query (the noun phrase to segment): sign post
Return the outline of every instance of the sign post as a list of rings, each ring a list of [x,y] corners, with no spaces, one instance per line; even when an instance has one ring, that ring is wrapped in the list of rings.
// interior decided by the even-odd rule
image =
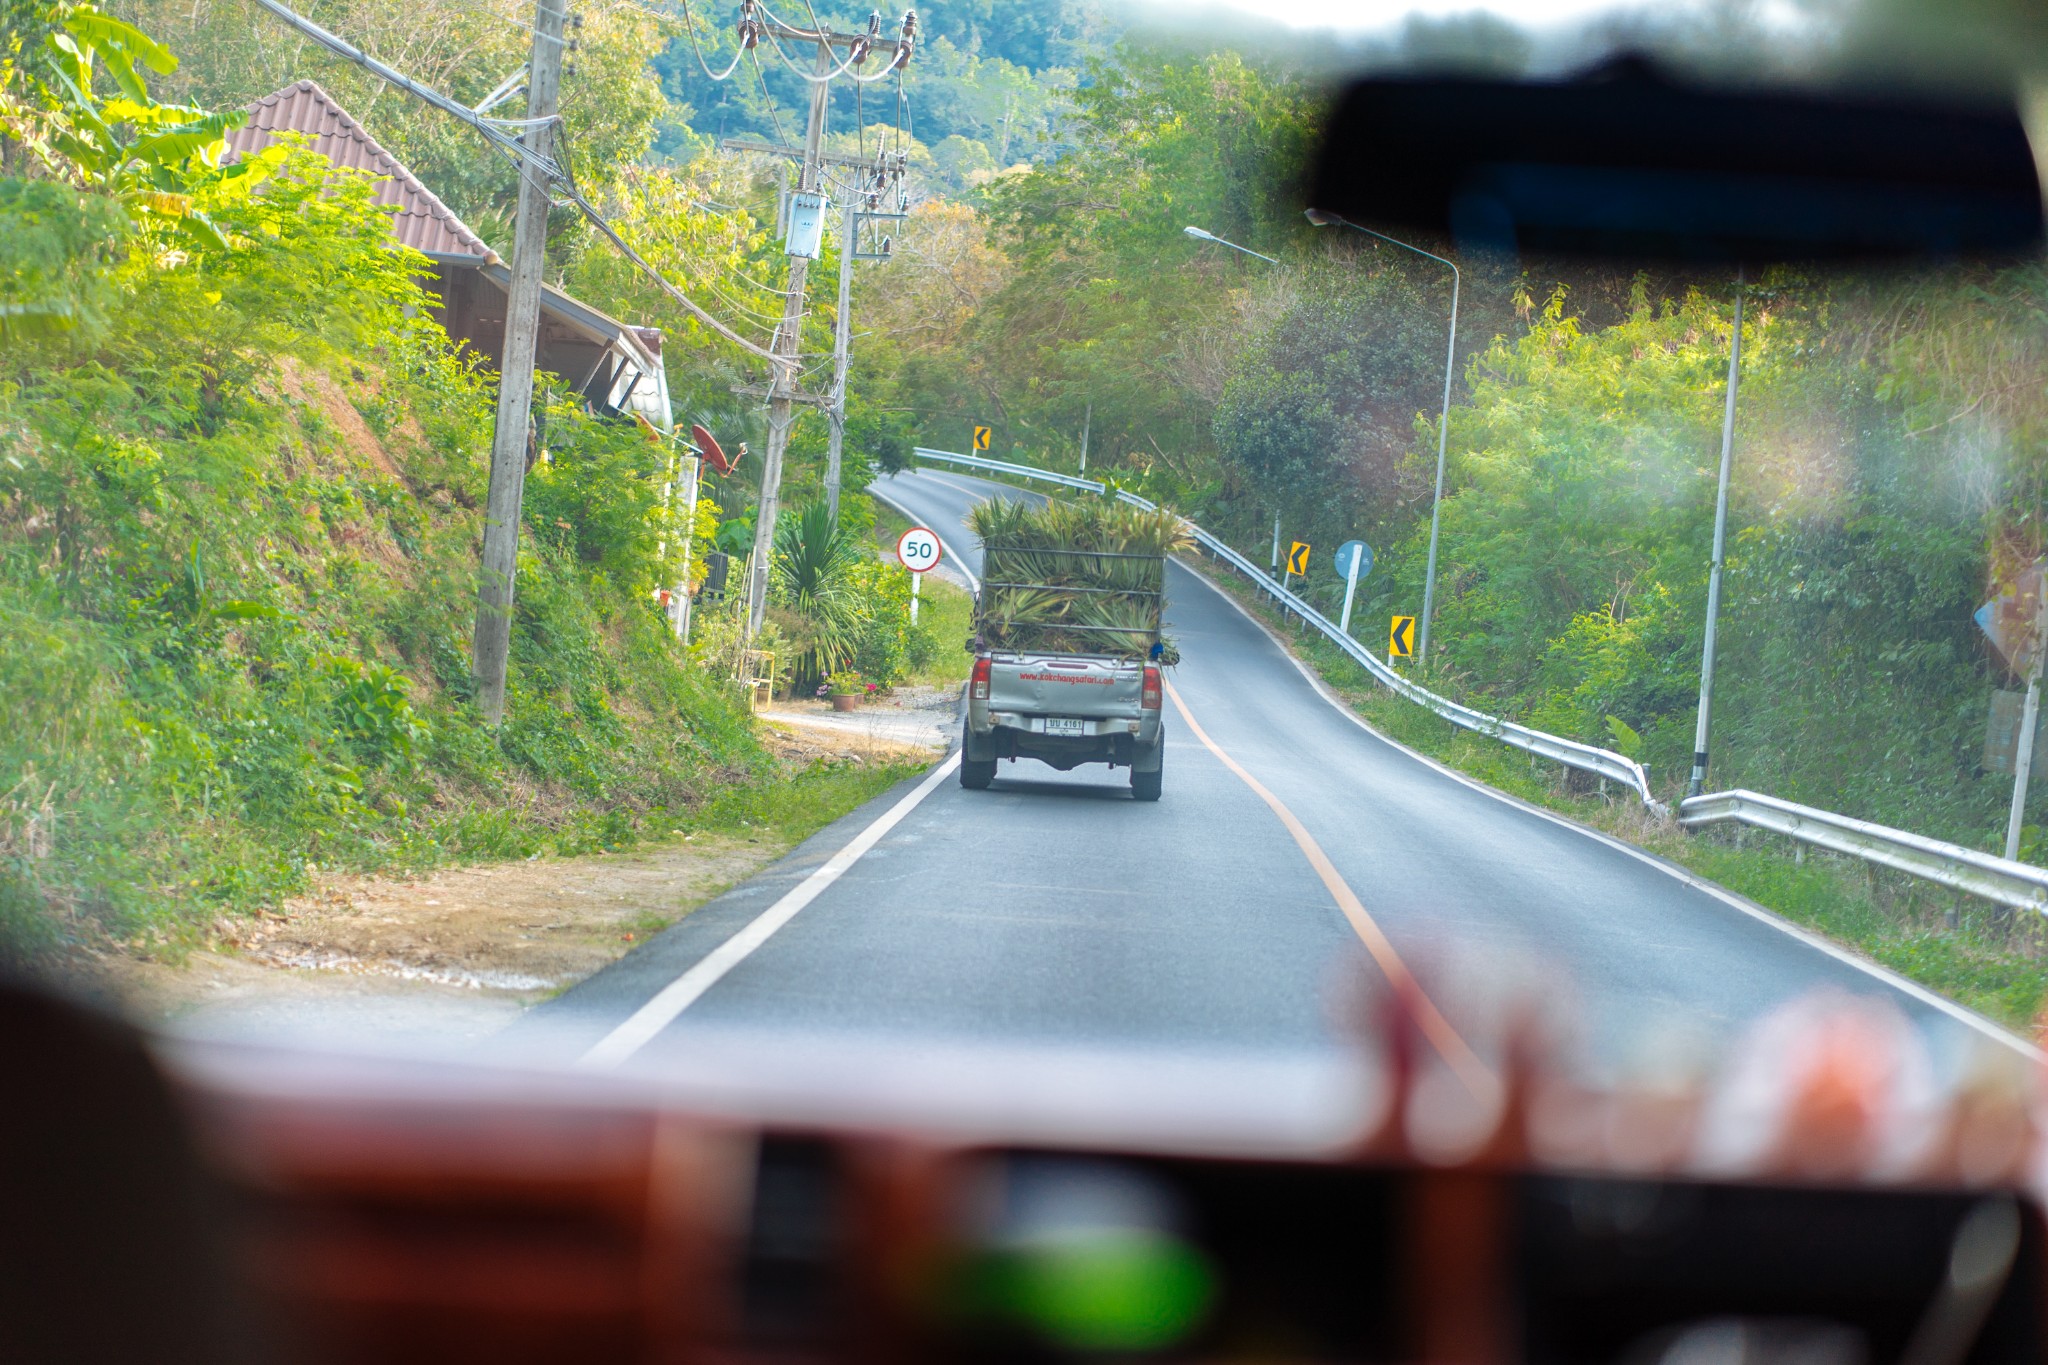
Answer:
[[[1348,636],[1356,590],[1359,579],[1369,573],[1374,561],[1371,548],[1362,541],[1352,540],[1341,545],[1333,558],[1334,568],[1346,579],[1346,590],[1339,631]]]
[[[2022,569],[2006,592],[1974,613],[1978,624],[2013,671],[2028,679],[2014,755],[2014,784],[2005,843],[2005,857],[2011,861],[2018,858],[2039,722],[2044,659],[2048,659],[2048,580],[2048,567],[2038,562]]]
[[[2015,759],[2015,779],[2005,844],[2005,857],[2009,860],[2018,860],[2039,717],[2042,676],[2041,652],[2037,650],[2033,668],[2029,677]]]
[[[919,588],[923,574],[938,565],[942,557],[941,543],[935,533],[926,527],[911,527],[900,537],[897,549],[898,559],[911,574],[910,624],[917,625],[919,610]]]

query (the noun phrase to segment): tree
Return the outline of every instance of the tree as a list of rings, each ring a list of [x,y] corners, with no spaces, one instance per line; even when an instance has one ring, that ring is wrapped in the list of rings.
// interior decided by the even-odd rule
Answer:
[[[387,148],[498,249],[508,251],[517,180],[509,163],[490,154],[476,133],[345,60],[328,53],[246,0],[118,0],[121,9],[186,57],[165,87],[178,99],[231,112],[300,78],[316,79]],[[530,0],[304,0],[300,12],[419,80],[472,106],[528,61],[532,19]],[[615,0],[579,6],[578,46],[560,98],[571,163],[578,173],[595,181],[608,169],[642,159],[668,106],[645,55],[658,44],[657,25],[641,7]],[[516,98],[492,111],[498,117],[519,117],[524,105]],[[566,213],[553,226],[563,232],[575,219]]]
[[[1307,516],[1334,506],[1333,525],[1348,526],[1355,506],[1369,517],[1384,518],[1425,491],[1407,466],[1418,417],[1436,408],[1440,398],[1442,341],[1448,315],[1435,318],[1405,268],[1367,257],[1321,262],[1311,267],[1292,295],[1291,304],[1250,342],[1225,387],[1213,421],[1215,444],[1223,460],[1248,480],[1267,504]]]

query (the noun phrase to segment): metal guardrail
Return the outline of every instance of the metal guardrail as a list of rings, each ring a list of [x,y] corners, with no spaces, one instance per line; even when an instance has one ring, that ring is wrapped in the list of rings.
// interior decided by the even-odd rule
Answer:
[[[1688,829],[1721,822],[1741,823],[1890,868],[2005,905],[2048,913],[2048,871],[1959,845],[1867,822],[1749,791],[1735,790],[1687,798],[1679,804],[1678,821]]]
[[[1744,824],[1917,877],[2001,904],[2048,914],[2048,871],[1970,848],[1744,790],[1689,797],[1679,804],[1677,820],[1688,829],[1726,821]],[[1662,816],[1672,812],[1652,796],[1644,768],[1622,755],[1493,717],[1434,693],[1407,678],[1338,629],[1327,617],[1246,557],[1193,522],[1182,519],[1196,542],[1327,637],[1387,688],[1459,726],[1552,761],[1601,776],[1634,791],[1647,808]],[[976,457],[920,451],[969,464],[1102,492],[1102,484]],[[1155,512],[1157,504],[1120,488],[1112,496],[1128,505]]]
[[[1003,461],[972,455],[926,448],[913,448],[913,454],[918,457],[941,460],[969,467],[1025,477],[1101,494],[1106,491],[1105,485],[1099,482]]]
[[[1339,647],[1387,689],[1434,712],[1451,723],[1554,762],[1600,776],[1633,791],[1646,807],[1662,815],[1668,809],[1652,795],[1646,772],[1640,764],[1620,754],[1550,734],[1492,716],[1443,697],[1410,680],[1338,628],[1326,616],[1223,542],[1189,521],[1190,532],[1202,547],[1226,562]],[[1144,500],[1119,491],[1120,501],[1150,507]]]
[[[1390,690],[1429,709],[1452,723],[1560,764],[1596,774],[1634,792],[1649,809],[1664,815],[1669,809],[1652,796],[1643,766],[1624,756],[1496,718],[1444,698],[1407,679],[1346,634],[1320,612],[1218,538],[1183,518],[1193,538],[1213,555],[1231,565],[1284,606],[1322,633]],[[914,447],[914,455],[1021,476],[1100,493],[1108,491],[1103,483],[977,456]],[[1156,503],[1119,488],[1112,494],[1118,501],[1148,511],[1158,511]]]

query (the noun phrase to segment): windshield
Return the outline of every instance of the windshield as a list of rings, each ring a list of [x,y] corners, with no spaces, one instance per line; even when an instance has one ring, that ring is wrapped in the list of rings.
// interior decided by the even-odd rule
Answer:
[[[715,1106],[890,1121],[916,1116],[1317,1149],[1361,1123],[1403,1055],[1448,1098],[1429,1139],[1455,1151],[1521,1059],[1580,1084],[1723,1093],[1851,1036],[1916,1096],[2026,1070],[2044,997],[2040,675],[2045,343],[2038,256],[1930,254],[1850,265],[1552,252],[1307,201],[1324,130],[1352,77],[1567,81],[1627,55],[1680,84],[2031,104],[2039,31],[1994,5],[1966,26],[1891,4],[1651,8],[1240,5],[1196,17],[1093,0],[936,6],[916,14],[600,3],[570,13],[464,2],[31,4],[0,61],[0,952],[11,969],[108,1002],[165,1040],[643,1077]],[[1371,176],[1443,149],[1411,128]],[[1725,1143],[1765,1142],[1767,1123],[1733,1118]]]

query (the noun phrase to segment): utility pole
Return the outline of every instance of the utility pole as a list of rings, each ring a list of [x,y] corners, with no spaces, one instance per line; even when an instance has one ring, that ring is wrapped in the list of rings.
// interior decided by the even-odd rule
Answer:
[[[777,367],[770,386],[769,428],[749,571],[747,638],[750,643],[763,624],[768,594],[768,580],[779,508],[779,490],[784,456],[795,417],[793,402],[798,379],[796,364],[806,300],[805,295],[809,258],[795,254],[789,257],[783,315],[770,346],[772,353],[790,362]],[[812,84],[805,145],[796,193],[800,195],[816,193],[819,181],[819,162],[829,95],[829,82],[821,79]],[[816,66],[821,76],[830,71],[831,45],[819,43]]]
[[[2039,723],[2044,662],[2048,662],[2048,593],[2036,602],[2031,638],[2032,659],[2015,753],[2015,778],[2004,850],[2005,859],[2018,860]]]
[[[1732,462],[1732,444],[1738,392],[1740,349],[1744,294],[1744,276],[1738,270],[1724,417],[1703,651],[1700,693],[1697,714],[1695,752],[1687,790],[1688,797],[1703,794],[1708,762],[1713,676],[1716,657],[1718,614],[1724,570],[1727,508]]]
[[[833,380],[828,413],[830,428],[825,486],[828,505],[835,520],[839,506],[845,421],[845,398],[851,330],[850,297],[857,227],[855,202],[850,196],[844,210],[840,254],[837,309],[834,336]]]
[[[765,616],[783,463],[797,403],[807,403],[833,412],[839,405],[832,396],[800,393],[797,366],[805,308],[809,255],[791,253],[784,297],[784,311],[770,348],[777,360],[768,390],[769,430],[748,575],[747,640],[757,635]],[[722,139],[724,148],[790,157],[800,164],[795,196],[818,195],[825,164],[878,166],[891,160],[887,153],[870,160],[826,155],[822,150],[836,48],[849,48],[848,69],[860,66],[871,51],[888,50],[892,68],[906,65],[915,47],[916,12],[906,10],[898,39],[879,37],[879,17],[871,19],[868,31],[855,34],[797,28],[760,11],[754,21],[779,40],[816,45],[816,78],[812,83],[804,147],[797,149],[746,139]],[[842,262],[841,315],[844,327],[850,286],[849,265]],[[795,201],[793,197],[784,230],[794,236]],[[836,511],[836,477],[827,489]],[[895,155],[893,164],[900,183],[902,155]],[[838,442],[835,438],[832,471],[836,475]],[[759,391],[743,385],[735,391],[748,395]],[[854,211],[848,204],[849,239]]]
[[[1084,417],[1084,427],[1081,440],[1079,467],[1079,472],[1082,477],[1086,475],[1090,430],[1092,423],[1092,399],[1087,405]]]
[[[486,723],[494,727],[503,721],[516,569],[550,196],[547,179],[522,166],[489,484],[472,663],[478,702]],[[536,0],[524,146],[540,162],[551,158],[565,40],[566,0]]]

